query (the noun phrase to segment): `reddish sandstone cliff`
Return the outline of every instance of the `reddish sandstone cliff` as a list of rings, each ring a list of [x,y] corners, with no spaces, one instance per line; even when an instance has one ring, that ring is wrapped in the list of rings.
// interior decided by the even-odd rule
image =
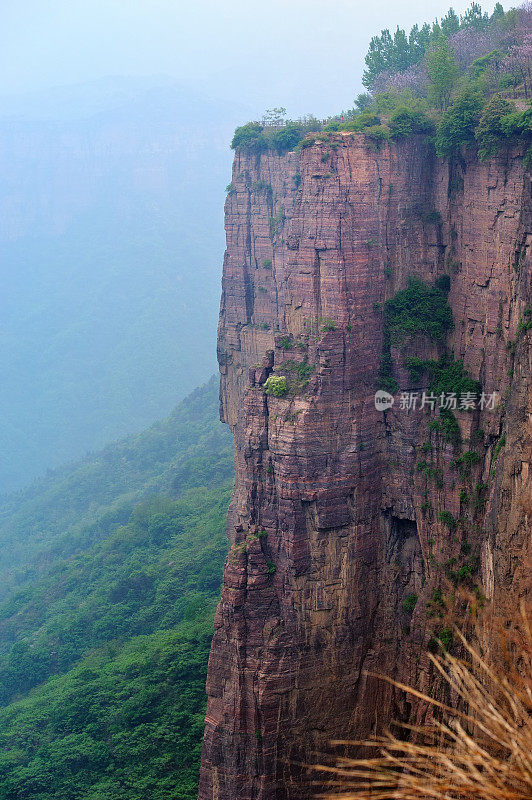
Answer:
[[[332,738],[361,737],[393,719],[412,719],[415,712],[404,694],[364,674],[372,670],[427,687],[433,679],[426,657],[427,644],[444,622],[433,594],[453,565],[479,571],[469,577],[500,605],[515,601],[528,588],[525,554],[530,545],[532,404],[530,334],[519,324],[531,302],[532,189],[519,153],[510,152],[482,165],[472,153],[452,167],[435,159],[422,137],[372,151],[361,135],[334,135],[294,154],[237,155],[226,210],[227,241],[219,335],[222,415],[235,432],[236,487],[228,524],[232,546],[225,569],[223,596],[217,612],[208,679],[208,703],[200,789],[200,800],[239,800],[310,797],[299,762],[310,763]],[[445,272],[451,276],[450,302],[456,324],[446,344],[488,392],[500,393],[498,410],[457,414],[463,444],[448,442],[431,422],[438,413],[375,410],[374,397],[383,344],[383,304],[415,274],[430,283]],[[289,377],[290,392],[283,398],[265,394],[264,382],[272,372]],[[420,389],[404,367],[404,353],[391,349],[400,390]],[[420,335],[408,350],[424,358],[438,357],[438,347]],[[460,522],[454,531],[439,518],[443,510]],[[455,459],[469,450],[480,458],[465,466]],[[418,595],[413,612],[404,600]]]

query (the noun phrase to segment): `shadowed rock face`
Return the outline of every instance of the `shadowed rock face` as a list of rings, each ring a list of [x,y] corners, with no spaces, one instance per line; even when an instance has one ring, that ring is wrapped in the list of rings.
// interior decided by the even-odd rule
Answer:
[[[466,566],[466,579],[505,608],[527,590],[525,551],[530,547],[531,369],[530,334],[517,326],[530,305],[532,224],[531,183],[517,151],[481,165],[472,154],[451,168],[435,159],[422,138],[372,151],[361,136],[336,135],[294,154],[236,155],[226,211],[227,242],[219,332],[222,417],[235,433],[236,488],[227,521],[232,546],[225,569],[223,594],[216,617],[207,688],[209,694],[199,799],[236,800],[309,797],[300,763],[311,763],[332,738],[361,738],[394,719],[414,721],[419,712],[401,692],[365,674],[375,671],[428,688],[435,679],[426,655],[428,642],[443,625],[433,593],[451,571]],[[383,302],[404,287],[412,274],[430,283],[443,274],[451,275],[450,303],[456,324],[445,344],[489,393],[497,390],[502,400],[495,411],[456,412],[463,444],[453,444],[429,425],[436,412],[400,410],[399,401],[385,413],[375,409],[374,396],[383,345]],[[400,347],[391,350],[400,391],[427,390],[428,377],[412,383]],[[440,357],[444,346],[420,335],[406,349],[424,359]],[[287,376],[290,392],[280,397],[265,393],[264,384],[270,374]],[[471,465],[456,465],[455,458],[472,449],[478,454]],[[454,530],[438,516],[444,510],[460,521]]]

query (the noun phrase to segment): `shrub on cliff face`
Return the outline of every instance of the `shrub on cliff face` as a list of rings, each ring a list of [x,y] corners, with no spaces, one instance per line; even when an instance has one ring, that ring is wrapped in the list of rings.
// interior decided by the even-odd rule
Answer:
[[[272,395],[276,397],[282,397],[287,394],[288,388],[286,378],[283,376],[270,375],[263,386],[267,395]]]
[[[456,393],[459,398],[462,393],[470,393],[474,394],[478,397],[481,392],[481,384],[470,376],[469,372],[464,367],[462,359],[455,361],[452,356],[446,355],[438,361],[431,360],[424,363],[432,378],[430,389],[434,394],[443,394]]]
[[[444,510],[439,513],[439,517],[440,521],[446,525],[449,530],[455,530],[457,523],[453,515],[449,511]]]
[[[445,292],[435,286],[430,286],[417,277],[411,277],[408,281],[407,287],[385,303],[385,321],[387,329],[395,341],[401,341],[406,335],[424,334],[435,340],[442,340],[447,332],[454,327],[452,312],[447,300]]]
[[[480,382],[473,379],[465,368],[462,360],[455,361],[453,355],[446,354],[440,360],[424,360],[415,356],[410,356],[405,359],[405,364],[413,381],[419,381],[423,373],[427,372],[432,377],[429,389],[432,393],[438,395],[455,393],[459,401],[462,393],[471,393],[478,397],[482,390]]]
[[[399,387],[393,373],[393,361],[391,353],[391,343],[401,344],[406,337],[418,334],[424,335],[436,341],[442,341],[448,331],[454,327],[452,311],[447,301],[448,282],[443,275],[433,287],[416,277],[409,278],[407,287],[399,292],[385,303],[383,344],[377,383],[377,387],[393,394]],[[417,357],[408,357],[405,362],[413,380],[418,380],[433,362],[424,361]]]
[[[330,332],[335,331],[337,327],[335,321],[327,317],[323,317],[320,322],[320,327],[322,332]]]

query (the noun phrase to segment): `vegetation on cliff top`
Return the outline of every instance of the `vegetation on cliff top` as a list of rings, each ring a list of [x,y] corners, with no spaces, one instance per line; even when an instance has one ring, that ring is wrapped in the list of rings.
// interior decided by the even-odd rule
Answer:
[[[310,133],[320,133],[320,138],[339,132],[362,132],[371,147],[378,148],[384,140],[399,140],[415,134],[424,134],[433,141],[439,156],[450,157],[465,145],[477,145],[480,158],[492,158],[504,144],[523,142],[529,150],[527,161],[532,160],[532,106],[528,103],[532,90],[532,8],[528,5],[505,12],[499,2],[490,16],[474,1],[467,12],[459,18],[452,9],[438,22],[413,27],[409,33],[399,28],[392,34],[386,29],[370,41],[363,82],[369,91],[357,97],[353,109],[323,121],[310,117],[295,121],[285,120],[285,109],[272,109],[261,122],[250,122],[236,130],[231,146],[256,155],[269,150],[281,153],[314,143]]]

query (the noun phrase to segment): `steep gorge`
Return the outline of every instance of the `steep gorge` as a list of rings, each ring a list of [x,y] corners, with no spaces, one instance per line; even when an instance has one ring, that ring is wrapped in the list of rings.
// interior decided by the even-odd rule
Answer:
[[[227,521],[231,547],[225,569],[223,592],[216,616],[208,679],[208,701],[199,800],[302,800],[310,795],[300,763],[311,763],[332,738],[360,738],[393,719],[414,720],[416,712],[405,694],[365,674],[374,670],[428,689],[434,678],[425,652],[441,631],[447,579],[464,577],[499,608],[512,610],[529,588],[532,418],[530,319],[531,296],[532,184],[519,150],[508,150],[482,164],[471,150],[451,164],[435,158],[428,142],[419,136],[374,150],[363,135],[330,134],[295,153],[251,155],[237,151],[226,209],[227,242],[219,332],[222,417],[234,432],[236,485]],[[402,348],[392,344],[391,357],[398,390],[393,408],[378,412],[374,398],[385,343],[383,305],[416,275],[428,284],[447,273],[450,277],[449,301],[455,322],[444,343],[488,395],[499,393],[495,410],[455,411],[461,434],[446,436],[436,411],[401,409],[398,393],[428,390],[427,375],[414,379],[404,365],[405,353],[427,360],[442,357],[443,345],[419,334]],[[288,377],[289,392],[279,397],[266,393],[264,383],[272,373]]]

